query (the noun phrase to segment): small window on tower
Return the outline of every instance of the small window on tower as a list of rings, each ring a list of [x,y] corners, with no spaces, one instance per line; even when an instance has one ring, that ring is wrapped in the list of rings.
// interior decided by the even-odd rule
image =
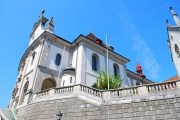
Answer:
[[[33,65],[35,57],[36,52],[35,54],[35,52],[32,54],[31,65]]]
[[[72,83],[72,77],[70,77],[70,83]]]
[[[63,82],[63,88],[65,84],[65,79]]]
[[[179,58],[180,56],[180,52],[178,47],[176,43],[174,47],[176,53],[178,56]]]

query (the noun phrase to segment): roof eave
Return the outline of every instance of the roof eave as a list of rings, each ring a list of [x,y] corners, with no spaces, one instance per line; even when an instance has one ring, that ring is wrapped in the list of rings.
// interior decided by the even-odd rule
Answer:
[[[82,39],[80,38],[85,38],[85,40],[88,39],[88,43],[90,40],[91,42],[96,44],[100,46],[99,47],[103,48],[101,49],[106,49],[106,47],[104,47],[98,44],[94,41],[91,40],[85,36],[81,34],[72,42],[72,46],[74,46],[78,44]],[[127,58],[113,51],[109,50],[110,53],[111,51],[111,53],[116,55],[121,58],[124,62],[125,64],[131,61]]]

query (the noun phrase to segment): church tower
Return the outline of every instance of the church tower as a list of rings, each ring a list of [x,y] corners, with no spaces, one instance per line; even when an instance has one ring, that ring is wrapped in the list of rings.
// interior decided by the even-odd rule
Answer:
[[[70,43],[65,41],[64,39],[54,35],[54,23],[53,16],[49,21],[44,15],[45,11],[43,10],[38,20],[34,25],[32,31],[30,35],[30,42],[27,49],[23,55],[20,61],[18,69],[18,74],[17,81],[14,88],[11,101],[9,105],[9,108],[14,109],[21,107],[28,104],[32,99],[32,94],[47,89],[55,87],[60,87],[62,75],[64,75],[64,71],[63,70],[70,64],[68,60],[69,60],[69,52],[68,48],[69,48],[71,44]],[[69,77],[72,77],[72,84],[74,80],[73,74],[74,70],[69,69],[66,69],[66,75],[70,70],[71,70],[71,74]]]
[[[168,43],[171,54],[172,60],[175,66],[178,76],[180,77],[180,49],[179,51],[180,43],[180,21],[177,14],[174,11],[172,7],[170,7],[171,12],[174,20],[176,24],[175,26],[170,25],[168,22],[168,20],[166,21],[167,23],[168,40]]]

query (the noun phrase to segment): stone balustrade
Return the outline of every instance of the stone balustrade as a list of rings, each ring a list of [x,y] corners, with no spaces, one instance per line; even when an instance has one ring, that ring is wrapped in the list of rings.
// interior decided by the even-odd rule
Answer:
[[[160,83],[147,85],[146,87],[147,87],[148,92],[156,92],[168,90],[172,89],[177,88],[176,82],[178,81],[171,81],[173,82]]]
[[[98,97],[102,97],[102,91],[94,88],[82,85],[80,85],[80,90],[83,92],[93,95]]]
[[[121,100],[124,98],[131,98],[139,96],[148,96],[151,94],[152,94],[151,96],[157,94],[157,95],[162,92],[167,91],[177,90],[180,89],[180,81],[172,81],[174,82],[157,83],[153,84],[149,84],[138,86],[126,88],[122,88],[106,90],[101,90],[90,87],[83,85],[80,84],[72,86],[62,87],[58,88],[54,88],[42,91],[34,94],[33,99],[35,99],[44,96],[51,95],[55,95],[56,97],[59,96],[61,97],[66,94],[66,96],[69,95],[82,95],[92,99],[95,98],[102,99],[102,101],[112,101],[114,97],[115,98],[121,98]],[[180,93],[176,92],[176,94],[180,94]]]
[[[55,88],[55,94],[59,94],[68,93],[72,93],[73,91],[74,86],[69,86],[65,87]]]
[[[40,92],[36,93],[36,97],[39,97],[49,95],[51,89],[46,89],[48,90],[44,90]]]
[[[118,89],[110,90],[111,94],[111,97],[114,98],[120,97],[127,96],[137,95],[138,94],[138,90],[137,87],[131,87],[129,88],[122,88]]]

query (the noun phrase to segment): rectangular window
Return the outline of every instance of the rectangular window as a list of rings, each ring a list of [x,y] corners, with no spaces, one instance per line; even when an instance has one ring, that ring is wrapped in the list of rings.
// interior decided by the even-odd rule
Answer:
[[[31,65],[33,65],[35,57],[36,52],[35,54],[35,52],[32,54]]]
[[[72,83],[72,77],[70,77],[70,83]]]
[[[63,81],[63,86],[64,88],[65,81]]]

